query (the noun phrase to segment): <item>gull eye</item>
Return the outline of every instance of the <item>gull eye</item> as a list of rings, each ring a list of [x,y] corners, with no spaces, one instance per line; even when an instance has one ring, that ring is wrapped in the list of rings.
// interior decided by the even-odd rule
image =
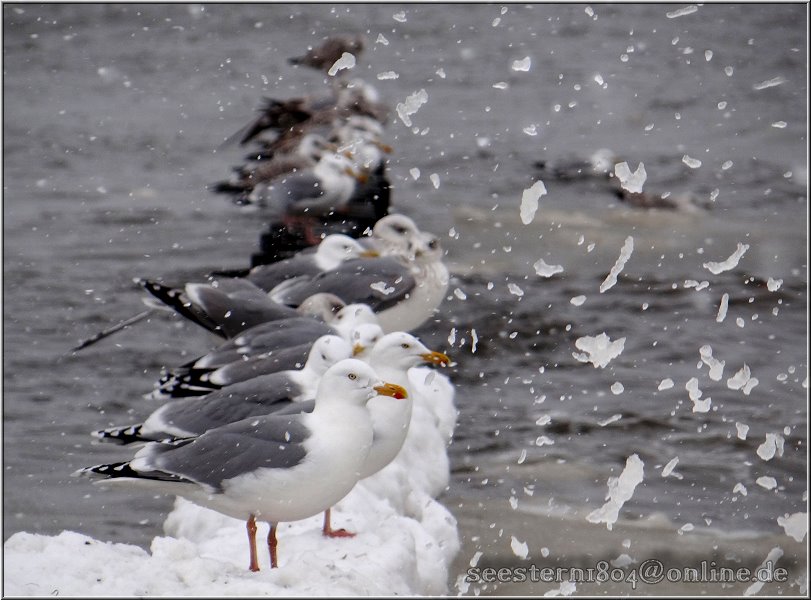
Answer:
[[[438,242],[435,238],[428,243],[428,247],[431,249],[436,249],[438,246]]]
[[[401,347],[405,349],[409,349],[411,347],[410,344],[406,343],[402,343],[401,346]]]
[[[401,226],[393,226],[394,231],[399,234],[404,234],[408,231],[407,230],[405,227]]]
[[[354,373],[349,373],[348,376],[349,379],[354,381],[355,380],[356,380],[358,376]]]

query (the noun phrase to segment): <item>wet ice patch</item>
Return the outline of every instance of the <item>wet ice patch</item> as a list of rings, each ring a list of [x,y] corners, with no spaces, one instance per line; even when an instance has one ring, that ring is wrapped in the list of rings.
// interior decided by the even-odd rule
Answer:
[[[620,509],[632,497],[636,487],[644,480],[644,463],[635,453],[627,458],[625,468],[618,478],[610,477],[608,481],[608,488],[607,501],[602,507],[591,512],[586,518],[590,523],[606,523],[607,529],[612,530],[613,524],[617,521]]]
[[[528,224],[532,221],[539,206],[538,202],[540,198],[547,193],[544,183],[540,180],[534,183],[531,187],[523,191],[520,208],[520,216],[523,224]]]
[[[730,257],[723,261],[719,262],[706,262],[702,266],[711,272],[716,275],[734,268],[737,266],[740,260],[749,248],[750,245],[738,243],[737,248]]]
[[[595,367],[604,368],[612,360],[621,354],[624,348],[626,337],[613,341],[604,333],[597,336],[586,336],[579,338],[575,341],[575,346],[583,352],[573,352],[572,354],[575,359],[581,362],[591,362]]]
[[[647,175],[643,162],[639,163],[636,170],[631,172],[627,162],[622,162],[614,165],[614,175],[619,179],[621,187],[631,193],[638,193],[642,192]]]
[[[614,286],[617,282],[617,277],[622,271],[633,251],[634,245],[632,236],[628,236],[625,241],[620,251],[620,255],[604,281],[601,283],[599,291],[602,293]]]

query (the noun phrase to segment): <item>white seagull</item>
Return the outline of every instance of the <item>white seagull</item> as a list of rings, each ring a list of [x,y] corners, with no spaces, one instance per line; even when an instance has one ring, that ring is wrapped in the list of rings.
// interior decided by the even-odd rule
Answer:
[[[316,293],[332,293],[348,303],[361,303],[370,306],[377,316],[381,327],[387,332],[413,330],[421,325],[434,314],[444,298],[449,283],[449,273],[442,261],[443,253],[437,237],[430,234],[422,234],[417,240],[409,242],[409,253],[413,256],[413,260],[398,256],[388,256],[350,261],[334,269],[309,278],[302,277],[288,280],[276,286],[269,294],[272,300],[297,308],[306,298]]]
[[[263,415],[275,412],[293,402],[299,402],[313,399],[316,394],[318,383],[328,368],[342,360],[352,357],[352,348],[349,343],[336,335],[321,336],[313,345],[302,369],[287,370],[260,376],[230,385],[225,389],[216,390],[202,397],[176,399],[166,403],[150,415],[143,423],[94,431],[93,435],[101,440],[126,444],[145,441],[156,441],[170,437],[189,437],[199,435],[210,429],[253,416]]]
[[[382,381],[370,366],[356,359],[347,359],[332,366],[320,381],[313,412],[290,415],[273,415],[253,417],[211,430],[198,437],[146,444],[129,462],[99,465],[80,470],[75,474],[102,477],[104,481],[142,483],[150,490],[179,495],[197,504],[247,522],[251,571],[259,571],[256,548],[256,519],[270,522],[268,541],[271,567],[277,567],[276,525],[280,522],[301,520],[322,512],[343,498],[354,486],[360,475],[373,440],[372,422],[366,403],[377,394],[402,399],[408,395],[402,387]]]
[[[359,304],[353,304],[342,307],[327,324],[311,318],[301,317],[263,323],[246,330],[207,353],[177,368],[165,370],[149,396],[154,399],[203,395],[211,391],[260,374],[295,368],[305,359],[313,342],[322,335],[337,335],[350,342],[352,330],[361,323],[377,323],[377,317],[370,307]]]

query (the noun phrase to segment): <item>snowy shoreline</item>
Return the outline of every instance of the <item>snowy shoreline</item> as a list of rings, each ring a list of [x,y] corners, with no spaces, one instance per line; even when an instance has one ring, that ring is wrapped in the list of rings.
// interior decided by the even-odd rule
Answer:
[[[166,536],[153,538],[149,552],[139,546],[101,541],[67,530],[53,537],[20,531],[4,543],[4,591],[6,596],[37,596],[272,595],[437,595],[449,592],[450,567],[460,547],[456,518],[435,498],[447,487],[449,476],[447,445],[455,424],[454,389],[446,376],[424,368],[413,369],[412,380],[430,401],[416,402],[408,437],[398,457],[380,472],[358,483],[349,495],[333,508],[332,525],[357,533],[353,538],[328,539],[321,536],[322,515],[278,526],[280,568],[270,570],[267,553],[259,550],[260,572],[249,572],[245,523],[179,499],[163,524]],[[264,540],[268,525],[261,522],[257,538]]]

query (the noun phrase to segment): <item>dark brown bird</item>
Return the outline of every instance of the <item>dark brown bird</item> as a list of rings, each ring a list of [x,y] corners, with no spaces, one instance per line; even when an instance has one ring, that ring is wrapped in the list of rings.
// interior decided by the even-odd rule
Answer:
[[[317,70],[326,72],[345,52],[356,55],[363,51],[365,43],[362,35],[352,35],[350,36],[335,36],[326,39],[322,45],[311,49],[305,54],[301,56],[290,58],[289,62],[294,65],[302,65],[310,67]]]

